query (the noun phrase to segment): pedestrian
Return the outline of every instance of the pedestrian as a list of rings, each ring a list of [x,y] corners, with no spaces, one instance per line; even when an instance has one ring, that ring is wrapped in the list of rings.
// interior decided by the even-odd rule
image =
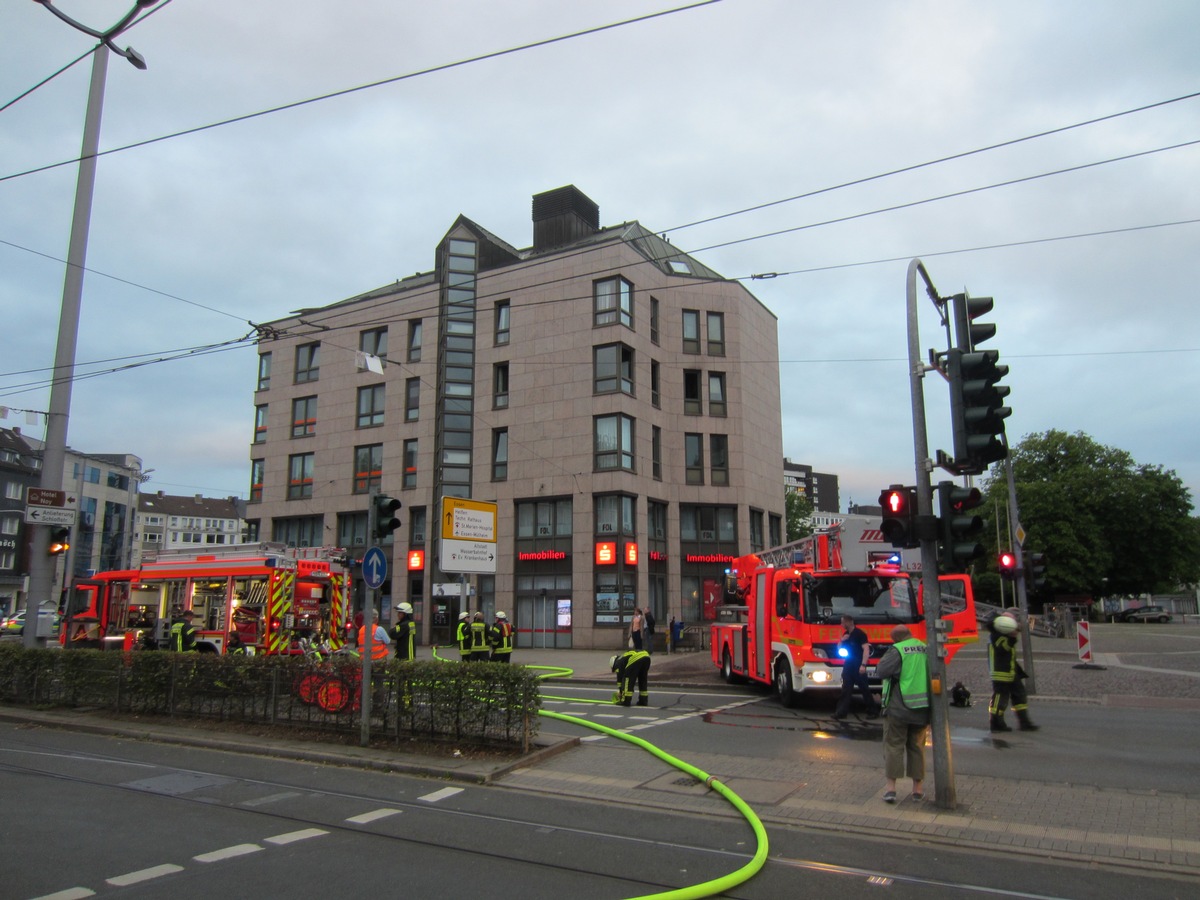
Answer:
[[[924,747],[930,716],[929,678],[925,643],[913,637],[907,626],[897,625],[891,631],[892,645],[884,654],[877,667],[877,673],[883,682],[883,709],[885,717],[883,740],[886,785],[883,800],[890,804],[896,802],[896,780],[905,774],[913,780],[912,799],[917,802],[923,799],[923,781],[925,772]]]
[[[490,630],[489,639],[489,644],[491,648],[491,661],[506,663],[510,662],[513,646],[513,626],[508,622],[507,614],[503,611],[497,611],[495,615],[495,622]]]
[[[833,717],[839,720],[847,718],[856,688],[861,692],[867,711],[868,718],[877,718],[881,709],[875,702],[867,674],[867,669],[870,656],[870,646],[867,634],[856,625],[852,615],[846,614],[841,619],[843,635],[838,645],[838,655],[842,659],[841,692]]]
[[[392,627],[390,635],[395,646],[395,659],[410,661],[415,660],[415,623],[413,619],[413,606],[407,602],[402,602],[396,605],[397,620]]]
[[[464,611],[459,614],[456,635],[456,639],[460,652],[460,661],[469,661],[471,653],[470,628],[470,612]]]
[[[636,680],[638,691],[638,706],[649,706],[648,683],[648,676],[651,660],[650,654],[643,650],[634,649],[622,652],[610,658],[610,669],[617,675],[617,691],[614,695],[614,702],[628,707],[632,705],[633,685]]]
[[[369,647],[366,632],[365,618],[358,631],[358,646],[360,653],[369,652],[372,662],[386,661],[389,654],[390,639],[385,629],[378,622],[374,622],[370,638]]]
[[[639,651],[643,650],[643,634],[644,620],[640,609],[636,609],[631,622],[630,631],[631,648]]]
[[[469,627],[469,660],[477,662],[489,661],[490,656],[490,650],[488,642],[488,628],[484,620],[484,614],[478,610],[474,615]]]
[[[1012,730],[1003,718],[1010,701],[1021,731],[1036,731],[1039,727],[1029,719],[1027,693],[1023,682],[1028,675],[1017,661],[1018,622],[1011,614],[1002,613],[989,620],[988,629],[991,635],[989,647],[989,667],[993,690],[989,708],[991,732],[1006,732]]]
[[[651,610],[648,606],[644,611],[643,618],[643,635],[646,652],[653,654],[655,627],[656,622]]]
[[[176,652],[196,652],[196,630],[192,624],[195,614],[190,608],[181,612],[172,622],[170,629],[170,647]]]

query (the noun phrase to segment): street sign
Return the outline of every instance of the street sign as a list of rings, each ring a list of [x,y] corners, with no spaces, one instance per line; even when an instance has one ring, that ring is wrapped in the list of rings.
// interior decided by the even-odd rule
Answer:
[[[363,556],[362,566],[364,581],[367,587],[374,590],[380,588],[386,579],[388,572],[388,564],[386,556],[379,547],[370,547]]]
[[[442,497],[442,517],[440,567],[446,573],[470,573],[495,574],[496,568],[497,504],[452,497]]]
[[[25,523],[58,526],[74,526],[77,516],[77,510],[73,508],[59,508],[51,506],[28,506],[25,511],[24,519]]]
[[[27,492],[27,505],[42,507],[63,507],[67,505],[66,491],[30,487]],[[72,506],[74,503],[74,498],[72,498]]]

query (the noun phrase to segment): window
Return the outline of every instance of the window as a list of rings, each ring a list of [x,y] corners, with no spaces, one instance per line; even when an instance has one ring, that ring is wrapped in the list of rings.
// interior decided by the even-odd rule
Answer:
[[[361,512],[343,513],[338,514],[338,546],[344,548],[365,546],[367,543],[368,514],[365,510]]]
[[[656,408],[661,408],[661,394],[660,365],[658,361],[652,360],[650,364],[650,379],[651,399],[652,405]]]
[[[323,520],[321,515],[279,519],[272,520],[272,540],[295,547],[303,547],[322,546],[325,542]]]
[[[668,509],[664,502],[648,501],[648,539],[652,541],[661,541],[665,542],[666,538],[667,517]]]
[[[622,276],[598,281],[594,283],[594,325],[599,326],[621,324],[629,328],[633,328],[633,285]]]
[[[388,330],[385,326],[381,328],[371,329],[360,332],[360,351],[377,357],[386,362],[388,347]]]
[[[311,343],[296,347],[294,379],[294,383],[304,383],[317,381],[319,377],[319,343]]]
[[[710,436],[710,451],[711,483],[715,486],[729,486],[728,435],[715,434]]]
[[[634,396],[634,350],[623,344],[611,344],[594,348],[594,392],[598,394],[620,392]]]
[[[499,409],[509,407],[509,363],[496,363],[493,368],[493,408]]]
[[[653,344],[659,345],[660,341],[660,302],[656,297],[650,297],[650,337]]]
[[[293,399],[292,415],[291,438],[313,436],[316,431],[317,397],[315,396]]]
[[[507,480],[508,460],[508,430],[505,428],[493,430],[492,449],[492,481],[503,481]]]
[[[511,308],[510,301],[506,299],[495,303],[495,320],[494,343],[498,345],[507,345],[510,340],[510,320]]]
[[[749,512],[750,543],[752,552],[756,552],[765,549],[763,541],[763,511],[757,509],[751,508]]]
[[[620,469],[631,472],[635,471],[634,460],[634,419],[624,415],[597,416],[594,420],[594,466],[597,471]]]
[[[253,443],[261,443],[265,442],[267,434],[268,410],[268,404],[262,404],[255,407],[255,421],[254,428]]]
[[[270,386],[272,353],[264,353],[259,355],[259,365],[257,385],[256,390],[267,390]]]
[[[423,544],[426,542],[427,528],[426,529],[427,518],[426,507],[413,507],[408,510],[410,529],[410,543],[415,544]]]
[[[378,426],[384,424],[384,413],[385,385],[380,384],[359,388],[357,394],[357,428]]]
[[[652,476],[655,480],[662,481],[662,429],[658,426],[652,426]]]
[[[782,517],[776,514],[769,514],[768,519],[770,547],[777,547],[783,544],[783,536]]]
[[[594,499],[595,533],[600,537],[619,535],[632,536],[636,535],[635,518],[635,501],[633,497],[625,495],[598,495]]]
[[[689,433],[685,435],[685,483],[692,485],[701,485],[705,483],[704,476],[704,465],[703,436],[699,434]]]
[[[421,358],[422,332],[422,322],[419,318],[408,322],[407,361],[410,363],[419,362]]]
[[[516,521],[517,537],[527,539],[570,538],[573,532],[572,525],[572,505],[570,500],[521,502],[516,506]]]
[[[249,501],[254,502],[261,502],[263,499],[263,490],[265,475],[265,459],[253,459],[251,467],[251,480],[249,496]]]
[[[684,384],[684,415],[702,415],[701,379],[701,372],[697,370],[683,370]]]
[[[0,516],[0,534],[11,535],[17,535],[21,520],[21,516],[14,514],[5,514]]]
[[[368,493],[374,488],[380,488],[382,484],[383,444],[371,444],[356,447],[354,451],[354,470],[353,493],[359,494]]]
[[[736,507],[716,507],[680,505],[680,540],[711,544],[715,542],[732,547],[736,545],[737,539],[736,516]]]
[[[408,378],[406,382],[405,419],[406,422],[414,422],[418,420],[419,416],[420,388],[420,378]]]
[[[683,353],[700,354],[700,316],[699,311],[686,309],[682,311],[683,343]]]
[[[709,356],[725,356],[724,322],[724,314],[719,312],[707,312],[707,351]]]
[[[417,484],[417,455],[418,441],[413,439],[403,441],[403,466],[402,487],[406,489],[416,488]]]
[[[287,494],[288,500],[312,498],[313,476],[315,453],[296,454],[289,456],[289,476]]]
[[[708,376],[709,388],[709,415],[723,417],[727,415],[725,391],[725,374],[720,372],[710,372]]]

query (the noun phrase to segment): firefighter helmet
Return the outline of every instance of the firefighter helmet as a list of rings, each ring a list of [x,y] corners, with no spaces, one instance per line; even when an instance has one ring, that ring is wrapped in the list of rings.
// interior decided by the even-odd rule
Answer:
[[[1018,624],[1015,618],[1007,614],[1002,614],[995,617],[992,622],[994,629],[1002,634],[1012,634],[1017,631]]]
[[[610,670],[615,670],[617,663],[618,655],[614,655],[610,657],[609,663],[610,665]]]
[[[496,618],[499,620],[507,620],[507,614],[503,611],[496,611]]]
[[[396,609],[400,612],[410,615],[413,614],[413,608],[411,604],[407,602],[402,602],[396,605]]]
[[[464,621],[470,619],[470,613],[465,611],[460,613],[458,617],[459,621]]]

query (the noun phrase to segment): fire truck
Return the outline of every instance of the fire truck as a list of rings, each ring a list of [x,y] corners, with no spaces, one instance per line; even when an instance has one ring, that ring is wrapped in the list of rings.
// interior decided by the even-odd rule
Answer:
[[[896,624],[907,624],[915,636],[926,639],[919,577],[890,552],[880,561],[870,558],[863,544],[873,543],[869,534],[865,543],[852,522],[849,532],[837,526],[783,547],[734,559],[728,571],[716,621],[711,627],[711,659],[729,683],[752,681],[773,686],[785,706],[793,706],[804,692],[840,690],[841,659],[837,647],[843,635],[840,618],[849,613],[868,636],[871,648],[867,677],[875,684],[875,666],[891,642],[890,632]],[[949,661],[963,644],[979,640],[971,581],[967,575],[941,575],[939,581],[944,629],[941,640]]]
[[[349,573],[345,551],[336,547],[296,548],[267,542],[211,548],[203,552],[175,549],[149,553],[137,569],[102,572],[74,582],[59,639],[64,646],[123,649],[166,648],[171,621],[185,610],[192,610],[200,652],[223,653],[228,636],[235,630],[253,653],[298,653],[302,639],[325,641],[336,651],[345,642],[349,617]]]

